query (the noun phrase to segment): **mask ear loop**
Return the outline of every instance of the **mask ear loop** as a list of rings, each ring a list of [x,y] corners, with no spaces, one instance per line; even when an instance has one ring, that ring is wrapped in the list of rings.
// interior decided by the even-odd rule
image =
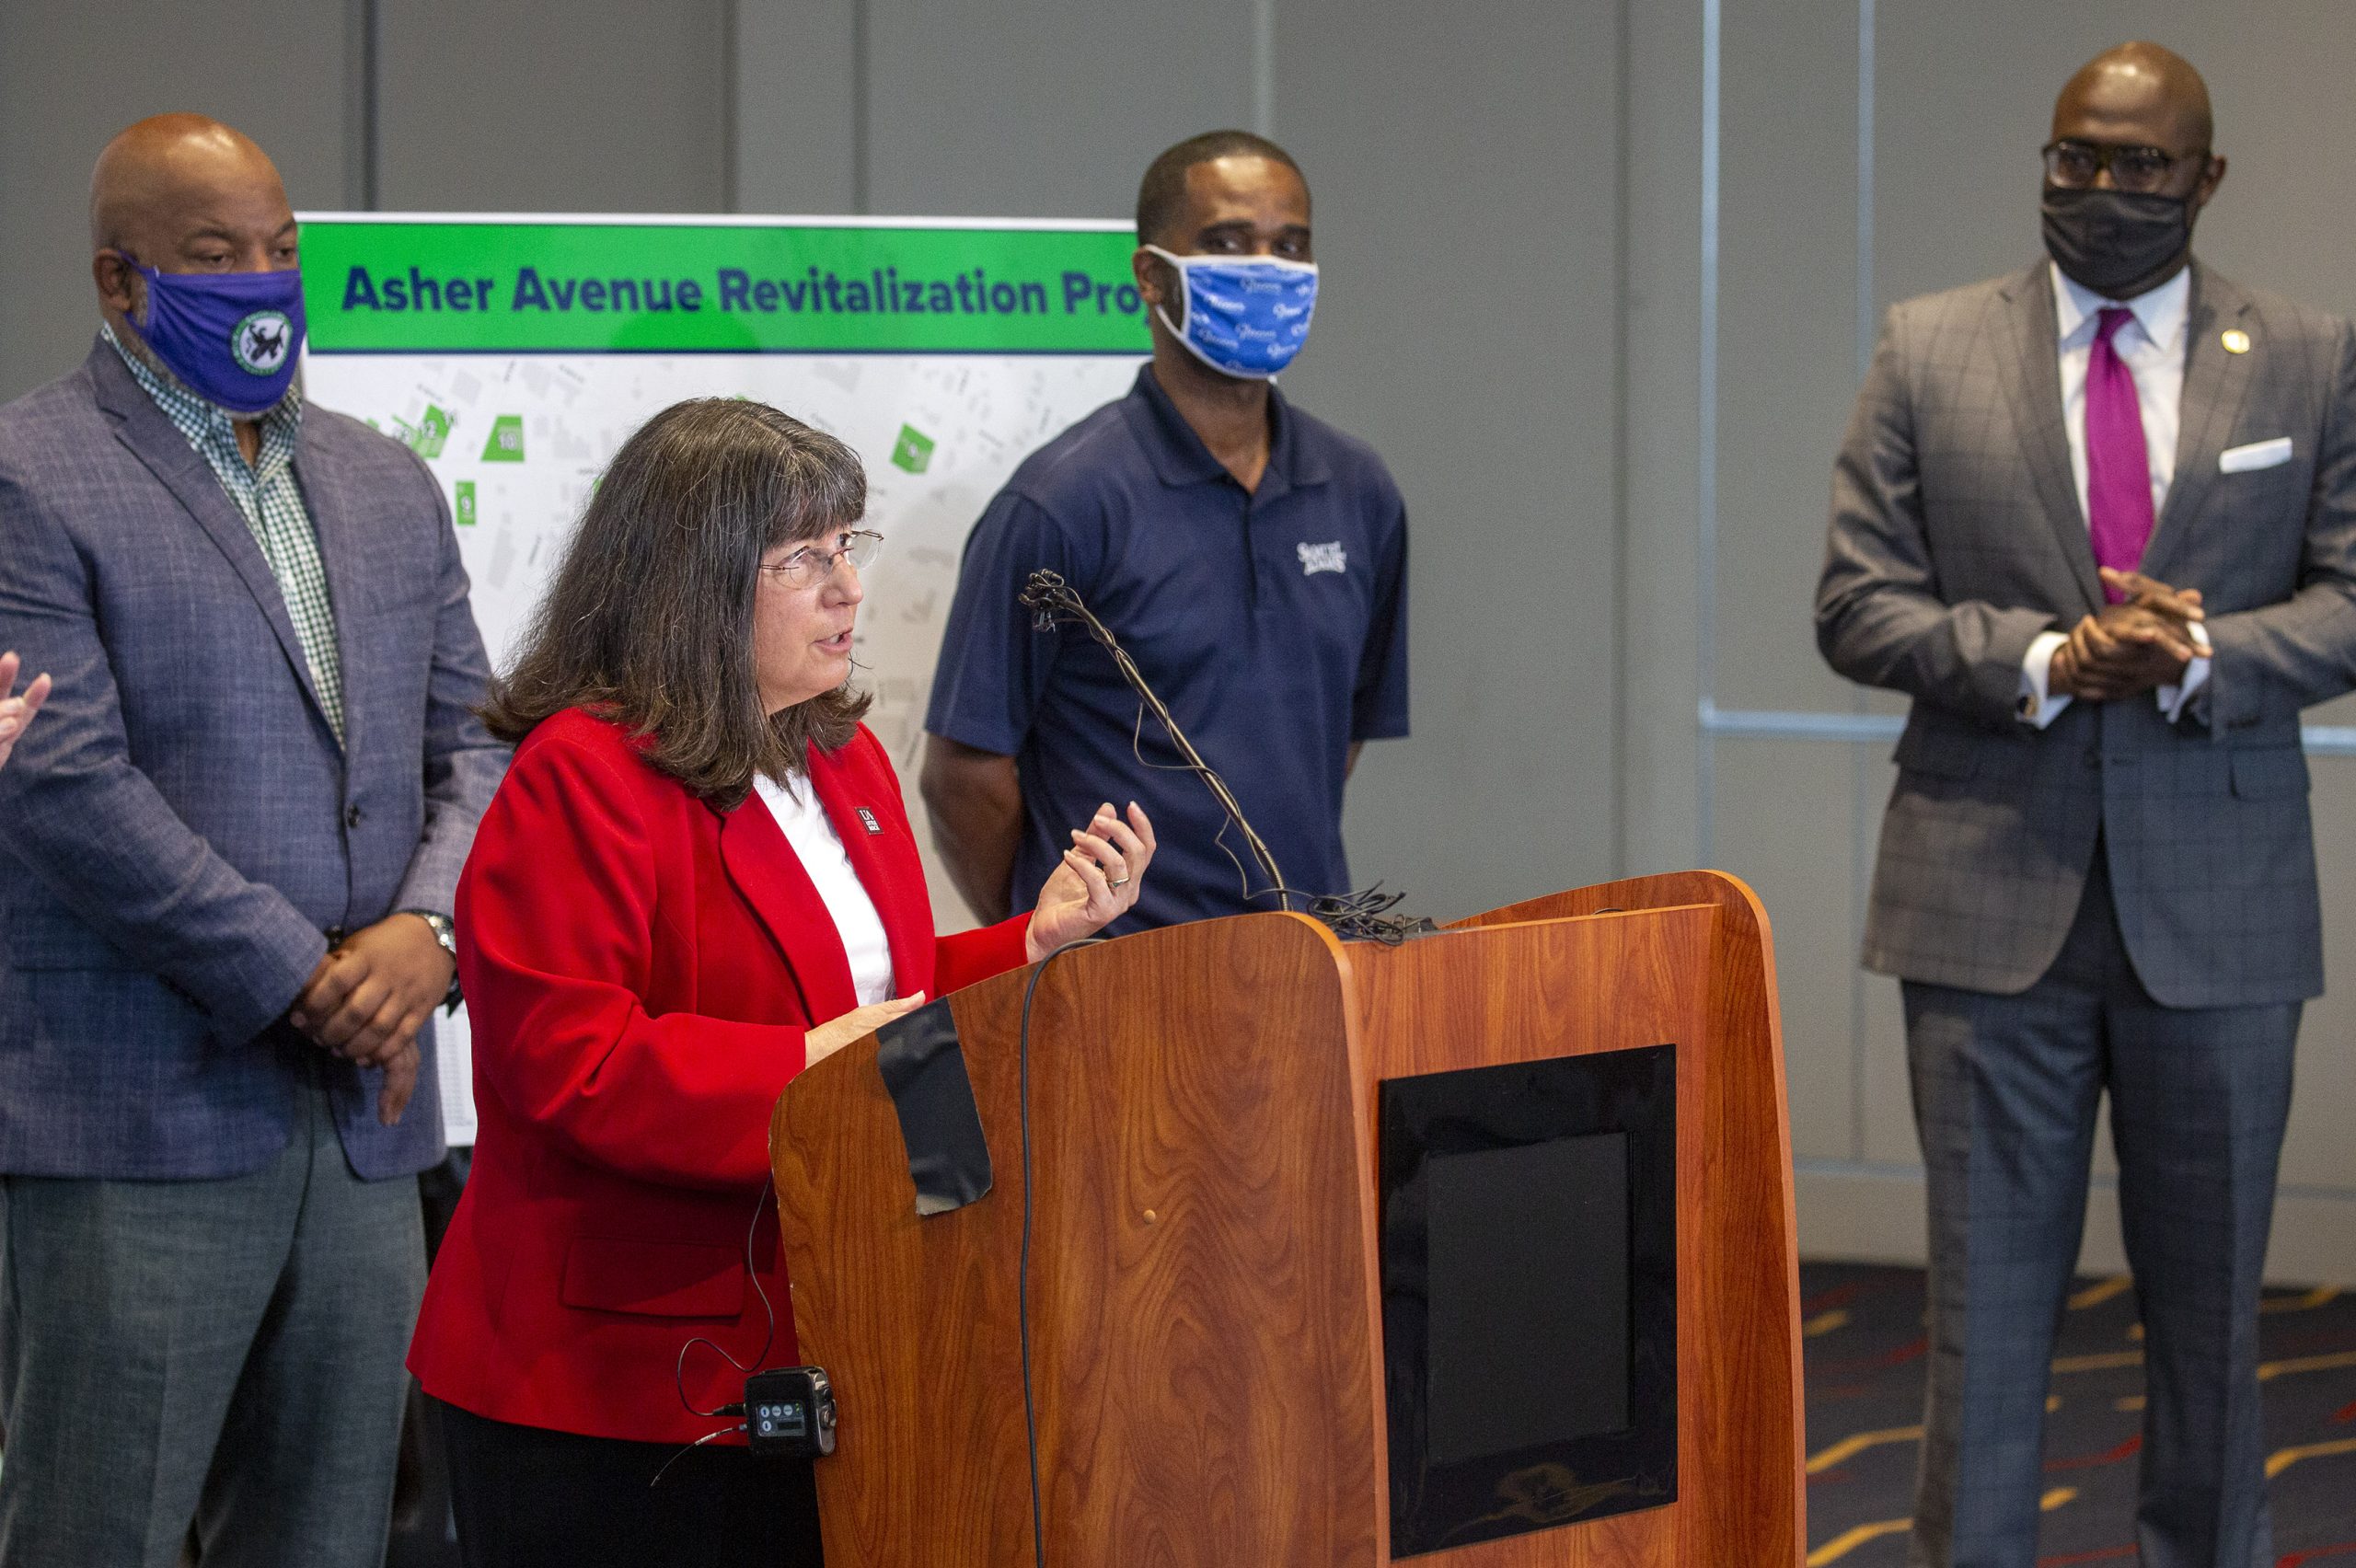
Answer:
[[[1155,245],[1148,244],[1142,248],[1163,259],[1171,266],[1178,276],[1182,320],[1176,323],[1171,321],[1163,306],[1156,304],[1154,312],[1168,330],[1183,343],[1186,337],[1185,321],[1191,318],[1191,287],[1186,268],[1181,259]]]
[[[153,292],[146,267],[129,249],[117,246],[105,247],[140,280],[140,286],[134,291],[138,298],[135,304],[147,306],[144,311],[137,308],[126,312],[126,318],[144,333],[152,321]]]

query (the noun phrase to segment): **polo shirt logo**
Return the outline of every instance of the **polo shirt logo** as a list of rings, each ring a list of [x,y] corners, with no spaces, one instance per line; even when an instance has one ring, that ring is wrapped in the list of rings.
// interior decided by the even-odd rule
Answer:
[[[1346,555],[1342,541],[1335,541],[1314,544],[1304,542],[1297,545],[1297,552],[1305,577],[1325,572],[1344,573],[1347,568]]]
[[[882,835],[883,829],[879,821],[873,812],[866,808],[857,808],[857,813],[869,835]]]

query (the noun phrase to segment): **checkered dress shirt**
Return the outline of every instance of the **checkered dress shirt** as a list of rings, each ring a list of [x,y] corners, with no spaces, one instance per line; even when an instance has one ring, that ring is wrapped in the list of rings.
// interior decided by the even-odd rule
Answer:
[[[340,744],[346,735],[343,687],[333,611],[315,532],[293,465],[303,412],[299,383],[261,417],[258,461],[248,466],[238,445],[230,413],[173,379],[164,378],[127,349],[109,325],[100,329],[138,382],[209,466],[243,516],[275,579],[308,666],[319,701]]]

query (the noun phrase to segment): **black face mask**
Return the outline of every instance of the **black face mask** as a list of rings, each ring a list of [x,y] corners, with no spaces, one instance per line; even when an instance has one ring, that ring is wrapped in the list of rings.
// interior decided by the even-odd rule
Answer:
[[[2048,254],[2065,276],[2108,299],[2129,299],[2164,282],[2175,273],[2189,248],[2192,213],[2186,198],[2093,188],[2064,188],[2045,186],[2040,208],[2043,236]]]

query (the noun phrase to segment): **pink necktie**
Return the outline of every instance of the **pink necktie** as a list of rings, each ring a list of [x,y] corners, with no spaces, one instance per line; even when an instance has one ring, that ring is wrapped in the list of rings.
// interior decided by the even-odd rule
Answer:
[[[2097,564],[2124,571],[2137,569],[2155,523],[2148,452],[2136,388],[2131,371],[2119,358],[2112,340],[2132,314],[2122,306],[2108,306],[2099,311],[2097,330],[2089,355],[2085,389],[2085,421],[2088,516],[2093,551]],[[2125,596],[2106,586],[2107,600],[2119,604]]]

